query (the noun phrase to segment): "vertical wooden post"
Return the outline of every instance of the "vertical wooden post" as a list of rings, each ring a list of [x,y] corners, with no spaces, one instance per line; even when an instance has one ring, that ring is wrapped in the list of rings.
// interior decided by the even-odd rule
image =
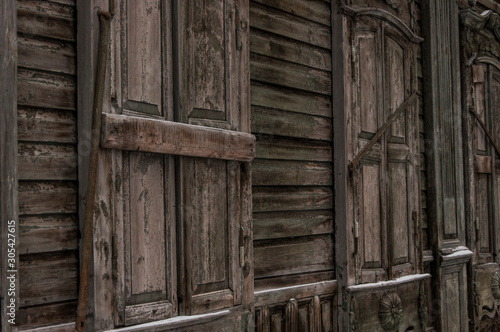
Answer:
[[[333,114],[334,131],[333,143],[334,158],[335,226],[335,259],[336,273],[335,277],[338,281],[338,311],[338,324],[337,329],[340,331],[349,331],[349,309],[345,301],[346,288],[349,283],[348,276],[350,275],[347,264],[348,256],[348,244],[347,239],[351,237],[348,233],[349,225],[347,225],[348,216],[347,205],[348,185],[347,134],[348,129],[346,123],[345,87],[349,85],[349,82],[345,81],[344,49],[346,29],[344,16],[341,12],[341,1],[332,1],[331,15],[332,23],[332,74],[333,80],[332,84]]]
[[[11,331],[13,326],[8,321],[11,317],[6,314],[11,311],[7,307],[11,302],[11,298],[15,300],[16,317],[19,309],[19,278],[18,231],[17,168],[17,48],[16,0],[2,0],[0,4],[0,198],[1,252],[0,275],[2,279],[1,286],[1,331]],[[14,225],[15,255],[15,266],[8,265],[7,257],[9,253],[7,237],[12,225]],[[16,280],[14,294],[10,288],[10,282],[7,282],[7,270],[15,271]]]
[[[465,263],[472,257],[472,252],[466,248],[464,198],[462,126],[459,36],[459,21],[458,3],[446,0],[423,1],[423,9],[422,13],[424,37],[424,92],[425,120],[428,191],[428,216],[434,259],[432,267],[433,298],[432,319],[438,331],[468,331],[467,302],[467,289]]]

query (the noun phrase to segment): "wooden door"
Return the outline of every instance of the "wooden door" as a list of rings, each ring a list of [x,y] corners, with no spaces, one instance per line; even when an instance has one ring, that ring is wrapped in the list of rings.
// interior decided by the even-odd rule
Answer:
[[[417,267],[414,232],[419,202],[417,177],[418,155],[418,141],[416,105],[412,103],[404,110],[386,131],[379,141],[369,150],[352,172],[355,236],[358,240],[356,267],[358,283],[376,282],[416,273]],[[352,40],[353,54],[353,104],[352,117],[354,121],[352,134],[354,155],[360,152],[389,118],[405,101],[416,90],[415,73],[416,60],[412,46],[401,33],[380,21],[365,17],[358,20]]]
[[[206,323],[204,316],[171,321],[167,318],[218,312],[209,322],[217,321],[221,330],[239,330],[246,324],[246,314],[250,313],[253,288],[252,264],[251,195],[249,164],[255,151],[255,138],[249,134],[247,37],[248,11],[244,1],[236,0],[207,1],[123,0],[116,1],[112,27],[111,88],[105,97],[107,101],[102,120],[102,146],[98,200],[100,219],[112,218],[112,248],[104,248],[105,242],[95,244],[98,274],[105,270],[111,272],[116,281],[107,301],[96,301],[95,310],[98,316],[109,315],[106,311],[112,310],[112,323],[106,327],[134,325],[154,321],[172,329]],[[101,257],[107,249],[113,253],[111,263]],[[97,280],[97,288],[109,290],[109,283]]]

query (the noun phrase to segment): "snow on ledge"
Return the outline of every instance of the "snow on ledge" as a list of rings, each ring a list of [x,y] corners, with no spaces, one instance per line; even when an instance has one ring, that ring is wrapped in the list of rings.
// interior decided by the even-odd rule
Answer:
[[[371,283],[348,286],[348,290],[352,292],[359,292],[365,290],[373,290],[379,288],[383,288],[396,286],[412,282],[420,281],[431,277],[431,275],[426,273],[427,274],[417,274],[405,276],[398,278],[394,280],[385,281],[381,281],[376,283]]]

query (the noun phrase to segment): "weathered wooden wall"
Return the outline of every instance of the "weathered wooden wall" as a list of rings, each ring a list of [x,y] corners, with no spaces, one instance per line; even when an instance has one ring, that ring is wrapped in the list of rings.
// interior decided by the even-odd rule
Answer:
[[[18,34],[18,154],[20,249],[20,308],[18,320],[20,328],[26,328],[74,321],[77,292],[78,251],[77,186],[77,147],[75,99],[76,89],[75,0],[35,1],[19,0],[17,4]]]
[[[333,203],[332,176],[332,77],[330,1],[308,1],[302,0],[268,1],[250,1],[251,129],[257,138],[256,157],[252,164],[256,306],[256,327],[258,331],[270,328],[274,330],[299,328],[304,331],[317,327],[325,331],[334,330],[335,311],[334,283],[328,284],[323,288],[302,289],[298,285],[334,279]],[[275,289],[284,286],[298,286],[295,290],[286,292]]]

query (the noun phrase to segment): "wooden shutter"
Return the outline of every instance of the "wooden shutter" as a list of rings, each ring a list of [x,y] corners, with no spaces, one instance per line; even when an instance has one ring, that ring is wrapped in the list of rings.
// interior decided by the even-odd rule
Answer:
[[[111,212],[115,220],[114,271],[117,277],[115,325],[128,325],[160,320],[179,315],[192,315],[245,304],[247,309],[253,292],[251,254],[252,242],[250,218],[251,196],[249,165],[255,151],[255,138],[249,134],[248,79],[247,39],[248,11],[243,1],[229,0],[217,1],[121,0],[114,18],[114,54],[111,69],[112,81],[110,103],[102,121],[102,146],[111,149],[107,158],[110,180],[101,181],[111,197]],[[231,316],[232,326],[238,320]]]
[[[415,104],[410,104],[365,156],[352,173],[354,196],[355,235],[358,239],[358,255],[357,266],[359,282],[373,282],[416,272],[415,263],[416,254],[414,242],[414,222],[418,209],[418,184],[417,180],[418,152],[418,133],[416,109]],[[383,22],[368,17],[358,18],[353,39],[353,124],[354,156],[362,149],[391,116],[416,89],[415,77],[416,59],[410,43],[403,34]]]
[[[171,33],[170,15],[171,7],[169,0],[122,0],[117,3],[113,24],[114,50],[111,69],[111,102],[108,112],[117,115],[104,115],[102,146],[116,148],[108,161],[110,169],[109,180],[103,180],[112,196],[110,213],[115,217],[115,242],[114,255],[116,274],[118,279],[116,291],[116,325],[128,325],[163,319],[176,315],[177,311],[176,258],[174,163],[172,156],[148,152],[146,146],[132,150],[126,143],[125,139],[136,141],[148,134],[147,127],[122,128],[127,124],[136,124],[142,119],[154,119],[158,121],[173,120]],[[111,140],[116,146],[109,145]]]
[[[228,155],[221,159],[183,157],[179,160],[180,184],[180,217],[179,229],[181,269],[182,314],[196,314],[242,304],[242,274],[240,258],[240,246],[244,236],[250,236],[249,230],[242,221],[244,198],[248,174],[241,161],[252,159],[247,156]],[[226,131],[249,131],[249,110],[246,102],[248,85],[242,83],[249,76],[242,58],[242,29],[246,29],[246,21],[241,20],[240,13],[245,11],[243,0],[197,1],[180,2],[176,12],[179,19],[178,45],[179,49],[179,121],[199,126],[220,128]],[[253,151],[254,138],[247,134],[242,140],[249,142]],[[245,148],[241,147],[239,153],[245,152]],[[222,146],[227,150],[231,146]],[[213,142],[217,145],[223,142]]]

